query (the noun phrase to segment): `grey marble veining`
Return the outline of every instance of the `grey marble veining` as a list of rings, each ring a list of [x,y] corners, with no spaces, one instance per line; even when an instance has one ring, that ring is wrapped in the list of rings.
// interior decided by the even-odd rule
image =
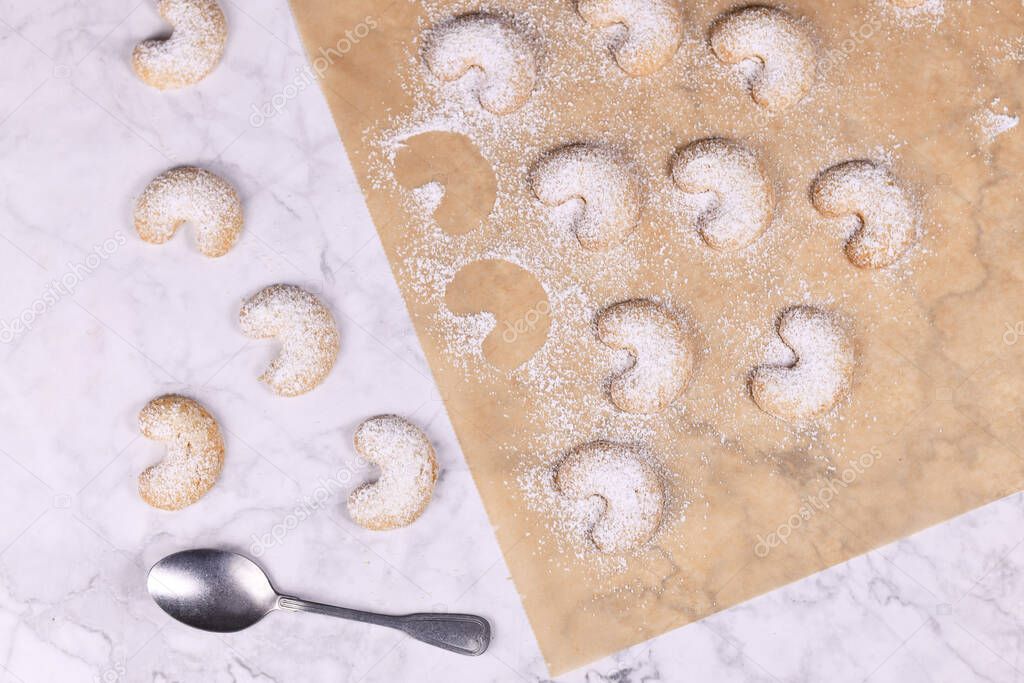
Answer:
[[[197,88],[163,95],[137,82],[127,64],[133,44],[164,29],[151,4],[0,1],[0,259],[4,296],[0,298],[0,677],[0,681],[543,681],[544,666],[322,97],[315,87],[286,89],[306,63],[284,2],[225,2],[231,33],[225,62]],[[1024,681],[1020,611],[1024,602],[1024,498],[1016,495],[565,676],[574,681]],[[495,640],[488,654],[471,660],[435,650],[396,633],[314,616],[276,614],[244,633],[214,636],[172,622],[145,594],[146,568],[168,552],[195,546],[219,546],[257,555],[280,589],[331,602],[388,611],[453,610],[483,613],[494,623]],[[378,412],[400,412],[422,425],[435,443],[443,470],[434,501],[419,523],[387,535],[364,532],[349,521],[342,506],[347,491],[370,474],[351,451],[351,433],[361,419]],[[255,379],[275,349],[242,336],[235,325],[239,301],[267,283],[297,283],[319,292],[337,314],[342,334],[341,359],[326,384],[304,398],[278,399]],[[136,496],[135,476],[161,455],[159,446],[138,436],[136,414],[149,398],[167,391],[187,392],[209,405],[224,429],[228,452],[223,478],[201,503],[174,515],[150,509]],[[247,224],[238,246],[225,258],[213,262],[198,255],[187,232],[159,248],[139,241],[130,221],[133,199],[154,174],[180,163],[199,163],[234,181],[245,201]],[[273,116],[253,114],[276,101]]]

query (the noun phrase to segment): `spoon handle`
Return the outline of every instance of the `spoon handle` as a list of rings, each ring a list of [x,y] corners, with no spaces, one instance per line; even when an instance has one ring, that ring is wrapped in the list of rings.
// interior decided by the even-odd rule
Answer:
[[[456,613],[418,613],[406,615],[386,615],[308,601],[290,596],[279,596],[277,604],[280,609],[320,614],[397,629],[422,642],[460,654],[474,656],[482,654],[488,647],[491,635],[489,622],[481,616]]]

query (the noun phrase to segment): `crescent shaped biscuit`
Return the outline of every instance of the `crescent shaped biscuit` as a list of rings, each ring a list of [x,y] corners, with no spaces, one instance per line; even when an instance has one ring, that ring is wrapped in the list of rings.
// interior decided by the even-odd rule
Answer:
[[[811,190],[812,203],[819,212],[828,217],[856,216],[860,225],[846,244],[845,251],[851,263],[860,268],[882,268],[893,264],[910,248],[917,238],[918,214],[911,200],[889,169],[870,161],[856,160],[842,163],[827,169],[815,181]]]
[[[726,64],[735,65],[747,60],[757,60],[761,67],[750,83],[751,96],[759,104],[772,111],[781,111],[796,103],[809,91],[815,76],[815,47],[807,31],[794,17],[779,9],[765,6],[748,6],[721,15],[713,24],[710,33],[711,48],[717,57]]]
[[[362,458],[378,466],[382,474],[376,481],[363,484],[351,493],[348,500],[348,511],[354,521],[365,528],[373,530],[387,530],[406,526],[416,520],[423,513],[431,499],[438,472],[438,466],[434,450],[426,436],[420,429],[403,418],[395,415],[384,415],[368,419],[359,426],[354,437],[355,449]]]
[[[144,470],[139,477],[138,486],[139,494],[145,502],[153,507],[165,510],[177,510],[195,503],[214,486],[222,469],[224,457],[224,445],[217,422],[203,406],[195,400],[176,395],[166,395],[151,400],[139,414],[139,429],[145,437],[166,443],[166,456],[162,461]]]
[[[599,550],[605,553],[619,553],[631,551],[648,542],[658,529],[663,515],[664,503],[663,483],[656,470],[644,461],[634,447],[602,441],[596,441],[578,447],[566,455],[555,469],[555,485],[562,494],[574,499],[584,499],[597,495],[605,502],[604,511],[590,531],[591,540]]]
[[[597,329],[600,340],[612,348],[629,350],[634,359],[633,365],[611,379],[608,395],[619,410],[632,413],[656,413],[662,411],[683,392],[693,372],[695,353],[694,342],[691,334],[674,315],[655,302],[642,298],[618,303],[602,311],[597,318]]]
[[[228,253],[244,227],[241,201],[235,189],[226,181],[208,171],[195,167],[178,167],[162,173],[149,183],[137,201],[134,214],[135,229],[144,241],[154,244],[161,244],[169,240],[181,225],[187,222],[194,226],[199,251],[209,257],[218,257]]]
[[[540,159],[530,173],[530,183],[536,197],[547,206],[560,206],[574,199],[583,202],[572,218],[572,228],[581,246],[592,251],[603,251],[616,246],[635,230],[640,218],[642,198],[639,180],[627,162],[613,151],[603,146],[576,143],[554,149]]]
[[[281,351],[259,379],[268,384],[274,392],[282,396],[296,396],[310,391],[322,382],[333,368],[340,346],[339,334],[333,316],[317,297],[297,286],[277,283],[263,289],[244,302],[239,313],[239,323],[244,334],[255,339],[276,338],[281,342]]]
[[[482,12],[461,15],[430,30],[424,40],[423,58],[429,70],[439,79],[446,82],[458,80],[474,69],[482,72],[477,95],[479,102],[485,110],[498,115],[508,114],[518,109],[527,101],[534,89],[537,79],[537,64],[533,49],[528,39],[507,18]]]
[[[784,420],[796,422],[817,417],[831,410],[850,387],[855,364],[855,355],[852,341],[831,315],[819,309],[807,306],[796,306],[785,311],[778,320],[777,332],[782,341],[795,353],[796,361],[788,366],[766,365],[756,368],[751,374],[749,387],[752,398],[763,411]]]
[[[756,155],[750,150],[736,142],[716,138],[695,141],[683,149],[673,160],[671,174],[675,185],[685,193],[714,192],[718,202],[698,218],[698,230],[706,245],[719,250],[735,250],[749,245],[766,230],[772,219],[775,193]]]
[[[169,38],[144,40],[135,47],[132,57],[132,68],[141,80],[152,87],[162,90],[182,88],[197,83],[208,75],[218,64],[223,54],[227,36],[227,27],[224,15],[216,0],[160,0],[158,7],[159,14],[174,28]]]
[[[650,0],[643,2],[632,0],[578,0],[577,10],[582,18],[595,27],[625,26],[627,35],[610,49],[620,68],[629,75],[640,76],[655,72],[667,63],[677,51],[682,39],[682,12],[675,0]]]

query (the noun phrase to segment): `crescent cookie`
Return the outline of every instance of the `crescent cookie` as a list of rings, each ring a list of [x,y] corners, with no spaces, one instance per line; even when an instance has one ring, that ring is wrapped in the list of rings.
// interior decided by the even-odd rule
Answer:
[[[605,553],[620,553],[632,550],[648,542],[653,536],[661,523],[664,507],[664,493],[662,481],[656,470],[643,460],[640,453],[634,447],[597,440],[572,450],[557,466],[555,473],[555,486],[562,494],[570,498],[580,500],[598,495],[604,502],[604,511],[590,531],[591,540],[599,550]]]
[[[540,159],[530,173],[530,183],[535,196],[545,205],[554,207],[579,199],[582,204],[572,217],[572,227],[581,247],[593,251],[603,251],[616,246],[635,230],[640,218],[642,195],[639,179],[626,161],[611,149],[602,146],[576,143],[554,149]]]
[[[735,65],[747,60],[760,61],[760,70],[750,83],[751,95],[756,102],[772,111],[781,111],[796,103],[809,91],[815,76],[815,47],[806,29],[793,17],[784,11],[771,7],[756,5],[741,8],[722,15],[713,23],[710,33],[711,48],[717,57],[726,64]]]
[[[165,510],[177,510],[195,503],[213,487],[222,469],[224,457],[224,445],[217,422],[203,406],[195,400],[177,395],[166,395],[151,400],[139,413],[139,429],[145,437],[166,443],[166,457],[160,462],[144,470],[139,477],[139,494],[145,502],[154,507]]]
[[[181,88],[197,83],[209,74],[218,64],[223,54],[227,36],[226,18],[216,0],[160,0],[158,7],[160,14],[174,28],[169,38],[144,40],[135,47],[132,57],[132,67],[141,80],[152,87],[164,90]]]
[[[611,48],[611,52],[620,68],[629,75],[640,76],[655,72],[667,63],[679,48],[682,36],[682,11],[675,0],[578,0],[577,11],[584,20],[598,28],[626,26],[626,36]]]
[[[714,192],[718,203],[698,218],[698,231],[707,245],[717,250],[733,250],[747,246],[765,231],[773,218],[774,196],[771,184],[756,155],[750,150],[737,142],[716,138],[710,138],[691,143],[673,159],[671,170],[672,180],[681,191],[688,193]]]
[[[363,484],[353,491],[348,498],[348,512],[356,523],[370,530],[387,530],[406,526],[422,515],[431,499],[438,473],[438,465],[433,447],[420,429],[403,418],[395,415],[383,415],[366,420],[360,425],[354,436],[355,451],[364,459],[378,466],[382,472],[376,481]]]
[[[281,343],[281,351],[259,379],[268,384],[273,391],[282,396],[296,396],[310,391],[323,381],[334,366],[340,347],[339,334],[333,316],[317,297],[297,286],[277,283],[262,289],[243,303],[239,315],[239,323],[244,334],[255,339],[277,338]]]
[[[851,263],[860,268],[882,268],[893,264],[907,251],[917,238],[919,218],[913,202],[888,169],[871,161],[856,160],[842,163],[828,169],[818,176],[811,189],[812,203],[819,212],[828,217],[856,216],[860,225],[846,244],[845,251]]]
[[[628,350],[634,359],[633,365],[612,378],[608,389],[611,400],[621,410],[632,413],[656,413],[663,410],[683,392],[693,372],[695,354],[694,341],[690,333],[675,316],[655,302],[641,298],[618,303],[602,311],[597,318],[598,339],[612,348]]]
[[[537,80],[537,64],[533,49],[528,39],[507,19],[498,15],[483,13],[468,13],[454,18],[431,29],[424,39],[423,58],[429,70],[439,79],[446,82],[459,80],[472,70],[481,72],[477,93],[478,100],[484,109],[496,115],[508,114],[520,108],[531,96]]]
[[[797,306],[787,310],[781,315],[777,324],[778,335],[796,356],[795,362],[787,366],[766,365],[755,368],[750,377],[749,387],[752,398],[764,412],[787,421],[802,421],[817,417],[829,411],[847,391],[851,383],[855,364],[854,346],[847,334],[831,315],[819,309],[807,306]]]
[[[218,257],[227,253],[236,241],[243,227],[243,218],[241,201],[236,191],[228,182],[208,171],[195,167],[178,167],[162,173],[149,183],[137,201],[134,214],[135,229],[144,241],[154,244],[161,244],[169,240],[183,223],[191,223],[196,231],[196,238],[200,252],[209,257]]]

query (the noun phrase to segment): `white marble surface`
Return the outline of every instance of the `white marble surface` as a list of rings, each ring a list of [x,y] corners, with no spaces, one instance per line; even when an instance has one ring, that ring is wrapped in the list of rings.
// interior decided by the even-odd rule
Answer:
[[[232,33],[224,63],[210,78],[191,90],[161,95],[135,80],[126,61],[133,44],[163,28],[151,3],[2,0],[0,7],[0,342],[0,681],[533,681],[546,677],[543,664],[321,95],[317,88],[290,91],[281,111],[258,126],[252,111],[280,93],[306,63],[285,1],[225,2]],[[1023,681],[1024,498],[1015,496],[573,673],[565,681]],[[396,612],[435,609],[481,612],[496,625],[492,650],[478,659],[456,657],[389,632],[314,616],[275,614],[247,632],[218,637],[171,622],[145,594],[145,571],[160,556],[190,546],[220,546],[258,554],[280,588],[315,599]],[[367,474],[351,453],[350,436],[360,419],[385,410],[406,414],[427,428],[444,467],[434,502],[419,523],[384,535],[360,531],[343,513],[344,493]],[[319,290],[336,312],[344,338],[340,362],[325,385],[303,398],[277,399],[255,380],[274,349],[241,337],[235,322],[239,300],[265,284],[290,281]],[[201,503],[175,515],[151,510],[136,495],[137,472],[160,456],[160,447],[137,435],[136,413],[149,398],[168,391],[188,392],[211,406],[226,432],[228,459],[220,483]],[[159,248],[140,242],[130,223],[132,201],[151,176],[180,163],[201,163],[235,181],[246,203],[247,225],[241,241],[227,257],[213,262],[200,256],[186,234]],[[30,322],[22,332],[6,327],[19,318]]]

